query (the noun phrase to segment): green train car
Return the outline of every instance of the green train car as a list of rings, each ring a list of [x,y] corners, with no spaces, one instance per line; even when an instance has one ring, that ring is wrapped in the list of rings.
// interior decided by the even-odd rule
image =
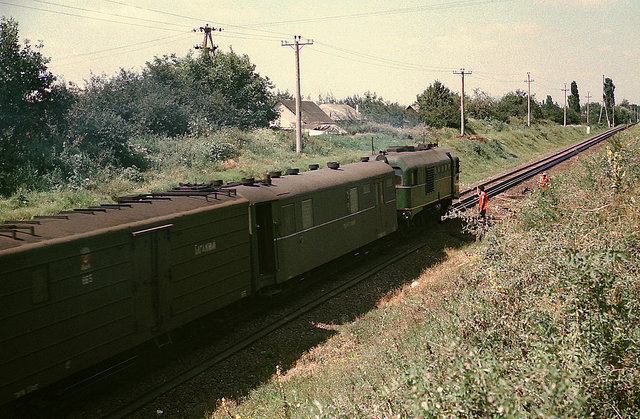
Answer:
[[[252,241],[252,256],[257,289],[281,283],[393,232],[397,229],[393,168],[382,162],[368,160],[363,162],[349,164],[341,167],[336,163],[330,163],[330,168],[283,176],[275,173],[268,184],[255,184],[247,186],[237,186],[237,193],[250,202],[250,221]]]
[[[398,220],[412,220],[430,207],[447,206],[458,193],[459,160],[449,149],[396,147],[373,158],[342,166],[332,161],[323,170],[312,164],[306,173],[290,170],[286,176],[274,171],[264,182],[244,178],[242,183],[187,185],[167,192],[124,197],[120,202],[0,225],[0,354],[0,405],[77,373],[151,339],[162,340],[174,329],[253,294],[278,285],[398,230]]]
[[[386,152],[380,154],[377,159],[385,162],[393,168],[395,175],[396,198],[398,215],[406,224],[411,225],[416,217],[425,217],[425,210],[432,209],[443,211],[451,205],[453,199],[459,197],[459,184],[460,162],[458,157],[449,149],[437,147],[435,143],[416,146],[401,146],[389,148]]]
[[[189,196],[149,196],[115,204],[73,211],[50,217],[38,217],[33,221],[5,224],[0,230],[0,351],[0,402],[4,403],[50,384],[149,340],[159,337],[177,327],[249,295],[251,287],[248,216],[249,202],[228,192]]]

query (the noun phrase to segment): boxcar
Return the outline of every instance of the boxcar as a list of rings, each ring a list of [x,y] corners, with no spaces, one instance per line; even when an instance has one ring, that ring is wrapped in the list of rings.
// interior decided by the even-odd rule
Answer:
[[[259,289],[271,285],[281,283],[371,242],[396,230],[397,226],[393,168],[382,162],[368,161],[335,167],[282,176],[274,172],[269,185],[257,184],[237,187],[237,194],[250,201],[250,219],[255,288]]]
[[[446,208],[450,205],[453,198],[459,197],[459,159],[450,149],[442,148],[431,144],[423,146],[401,146],[391,148],[376,158],[386,162],[393,168],[395,176],[397,207],[399,213],[404,220],[411,221],[425,210],[436,206]]]
[[[116,204],[78,210],[50,217],[41,217],[31,221],[6,224],[0,228],[0,401],[5,402],[47,385],[167,332],[174,328],[248,295],[251,290],[251,274],[249,254],[248,201],[228,192],[195,196],[146,196]]]

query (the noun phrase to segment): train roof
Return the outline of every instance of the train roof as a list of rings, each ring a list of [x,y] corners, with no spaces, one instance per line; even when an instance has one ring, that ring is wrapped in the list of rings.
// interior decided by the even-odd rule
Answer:
[[[119,203],[66,211],[52,216],[40,216],[28,221],[8,221],[0,225],[0,254],[5,250],[59,238],[67,238],[77,235],[105,229],[117,229],[160,222],[165,218],[172,218],[217,207],[246,203],[245,199],[237,196],[233,190],[220,191],[202,184],[195,188],[177,188],[173,191],[129,196],[119,198]]]
[[[239,195],[247,199],[252,204],[288,198],[352,183],[393,173],[393,170],[387,163],[372,160],[370,161],[347,164],[336,169],[327,168],[271,178],[271,184],[257,183],[250,185],[233,186]]]
[[[423,150],[418,149],[416,150],[411,147],[404,148],[398,147],[396,152],[394,148],[385,154],[379,156],[378,158],[385,161],[392,167],[399,167],[404,171],[435,164],[442,163],[448,163],[450,160],[447,153],[453,157],[457,158],[451,149],[434,146]]]

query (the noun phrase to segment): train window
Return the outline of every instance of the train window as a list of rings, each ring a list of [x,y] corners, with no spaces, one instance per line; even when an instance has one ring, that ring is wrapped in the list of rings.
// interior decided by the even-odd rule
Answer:
[[[371,184],[367,184],[363,185],[363,194],[366,194],[371,192]]]
[[[425,191],[426,195],[434,191],[435,189],[435,171],[433,167],[431,167],[426,169]]]
[[[358,191],[357,187],[356,187],[349,189],[347,192],[347,206],[349,213],[354,213],[358,211]]]
[[[311,228],[314,225],[313,220],[313,210],[312,199],[308,199],[303,201],[302,202],[302,228],[305,229]]]
[[[397,167],[393,167],[395,176],[395,184],[398,185],[402,185],[402,178],[403,172],[401,168]]]
[[[292,234],[296,231],[295,209],[294,204],[289,204],[281,207],[281,218],[280,222],[281,226],[280,231],[280,236],[286,236]]]
[[[410,177],[411,181],[410,181],[411,186],[417,185],[418,184],[417,177],[418,179],[418,174],[417,170],[415,170],[410,173]]]

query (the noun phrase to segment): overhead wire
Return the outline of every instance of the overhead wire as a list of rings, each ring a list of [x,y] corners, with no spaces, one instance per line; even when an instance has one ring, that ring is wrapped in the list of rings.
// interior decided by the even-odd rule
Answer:
[[[130,22],[126,22],[98,17],[94,17],[72,13],[41,8],[19,4],[9,2],[0,0],[0,4],[3,4],[27,9],[40,11],[57,14],[69,16],[78,17],[95,20],[107,22],[127,25],[141,27],[149,28],[159,30],[178,32],[185,32],[176,29],[152,26]]]
[[[515,0],[457,0],[447,3],[443,3],[435,5],[427,5],[405,8],[390,9],[386,10],[365,12],[349,14],[309,18],[272,22],[266,22],[250,25],[245,25],[245,27],[264,26],[268,26],[297,23],[305,23],[332,20],[361,18],[365,17],[412,13],[420,11],[431,10],[437,10],[491,3],[496,3],[511,2]]]
[[[104,15],[124,18],[126,19],[137,20],[146,22],[157,23],[165,25],[176,26],[185,28],[190,26],[182,24],[178,24],[170,22],[162,21],[155,20],[138,17],[128,16],[115,13],[104,12],[80,7],[66,5],[54,2],[43,0],[31,0],[31,1],[39,3],[61,7],[70,9],[84,11]]]

